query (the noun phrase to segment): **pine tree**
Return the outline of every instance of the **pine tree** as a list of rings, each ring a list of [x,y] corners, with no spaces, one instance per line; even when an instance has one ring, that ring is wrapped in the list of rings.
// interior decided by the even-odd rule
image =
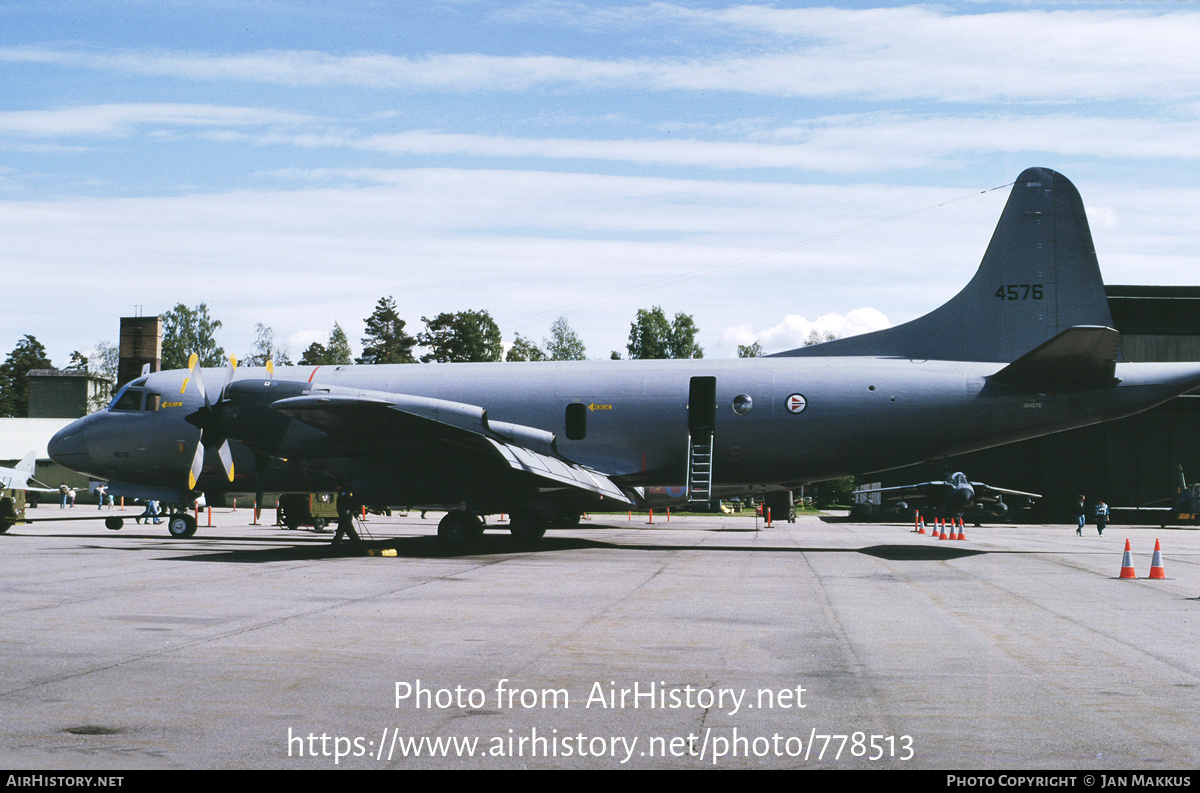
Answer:
[[[345,365],[353,363],[353,356],[347,336],[335,320],[326,349],[329,365]]]
[[[406,322],[399,317],[394,299],[390,297],[380,298],[373,313],[365,321],[367,335],[362,340],[364,354],[355,361],[360,364],[377,364],[416,363],[412,349],[418,340],[404,331]]]
[[[11,417],[27,417],[29,410],[29,393],[28,372],[33,369],[45,369],[54,368],[42,345],[33,335],[25,335],[0,367],[0,416]]]

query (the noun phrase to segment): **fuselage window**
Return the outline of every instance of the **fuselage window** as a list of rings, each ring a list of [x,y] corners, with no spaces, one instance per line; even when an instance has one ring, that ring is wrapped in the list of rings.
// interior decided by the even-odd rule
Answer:
[[[154,392],[146,392],[145,399],[144,410],[149,411],[156,411],[159,407],[161,398],[159,394]]]
[[[585,438],[587,429],[586,425],[587,417],[587,409],[585,405],[581,403],[569,403],[566,408],[566,432],[568,440],[581,440]]]

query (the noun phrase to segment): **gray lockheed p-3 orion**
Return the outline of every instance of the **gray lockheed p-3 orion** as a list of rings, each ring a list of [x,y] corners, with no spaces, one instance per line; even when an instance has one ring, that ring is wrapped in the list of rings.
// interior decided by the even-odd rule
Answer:
[[[1200,385],[1200,364],[1117,363],[1118,344],[1081,199],[1072,183],[1052,170],[1034,168],[1020,174],[975,277],[955,298],[920,319],[881,331],[754,359],[613,361],[297,367],[165,371],[144,376],[126,386],[105,410],[78,420],[57,434],[48,447],[54,462],[111,482],[110,492],[186,505],[200,492],[308,492],[347,488],[362,502],[448,509],[438,535],[466,541],[484,530],[483,516],[508,512],[515,536],[540,537],[547,528],[572,526],[584,510],[647,504],[649,487],[685,488],[683,499],[703,503],[720,494],[759,493],[856,473],[883,470],[1114,419],[1145,410]],[[195,521],[180,512],[169,522],[173,535],[194,534]]]

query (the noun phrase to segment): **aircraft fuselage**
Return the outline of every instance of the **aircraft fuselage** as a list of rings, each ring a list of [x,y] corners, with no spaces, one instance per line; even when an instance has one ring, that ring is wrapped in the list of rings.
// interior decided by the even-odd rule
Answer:
[[[988,379],[1002,364],[857,357],[835,358],[405,365],[279,368],[269,381],[264,370],[240,369],[230,391],[241,395],[225,421],[228,437],[251,444],[232,443],[236,476],[230,484],[210,459],[198,487],[206,491],[314,491],[351,481],[372,499],[397,503],[464,503],[481,510],[505,508],[504,487],[488,487],[488,470],[439,460],[439,450],[407,436],[401,445],[383,429],[364,428],[355,438],[331,441],[327,433],[279,414],[270,403],[287,396],[328,392],[341,395],[400,394],[484,407],[489,422],[505,422],[554,434],[553,450],[565,460],[605,473],[624,486],[683,485],[686,475],[690,413],[702,415],[713,436],[713,482],[720,487],[756,491],[890,468],[1103,421],[1145,409],[1178,393],[1180,379],[1198,379],[1194,365],[1120,364],[1116,387],[1048,393],[997,385]],[[148,394],[139,410],[110,409],[81,420],[68,438],[56,441],[55,459],[94,476],[149,487],[184,481],[200,431],[185,419],[204,405],[201,396],[184,386],[188,371],[155,373],[134,384]],[[707,378],[713,404],[689,405],[694,378]],[[209,369],[205,379],[219,380],[220,372]]]

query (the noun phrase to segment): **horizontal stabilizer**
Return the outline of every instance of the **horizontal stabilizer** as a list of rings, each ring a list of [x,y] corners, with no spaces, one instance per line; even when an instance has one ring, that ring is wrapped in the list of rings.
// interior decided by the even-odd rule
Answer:
[[[1113,328],[1094,326],[1071,327],[1017,359],[991,377],[991,381],[1004,385],[1051,390],[1070,388],[1095,388],[1116,385],[1115,368],[1121,334]]]

